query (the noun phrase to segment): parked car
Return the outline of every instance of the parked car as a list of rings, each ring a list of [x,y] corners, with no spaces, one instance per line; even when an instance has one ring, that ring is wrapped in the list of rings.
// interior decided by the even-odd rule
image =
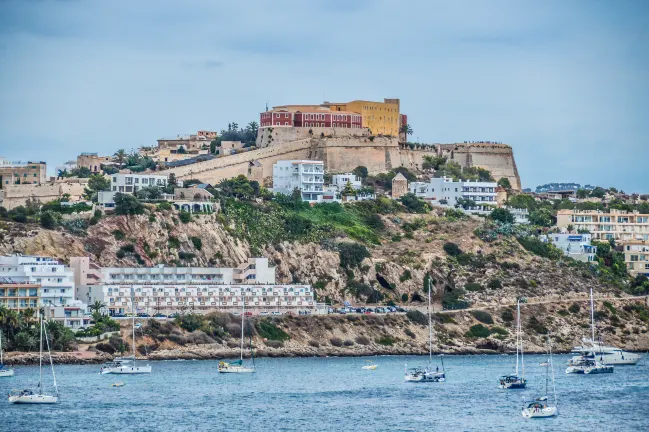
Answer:
[[[250,311],[246,311],[245,314],[245,316],[251,316],[254,314]]]
[[[156,318],[167,318],[166,314],[158,313],[153,316]]]
[[[290,311],[287,311],[283,314],[286,315],[294,315],[294,312]]]
[[[137,317],[146,318],[150,317],[150,315],[146,313],[139,313],[138,312]]]
[[[118,318],[124,318],[127,316],[124,314],[115,314],[111,317]]]
[[[271,315],[281,315],[281,313],[277,311],[273,311],[272,313],[271,311]]]
[[[264,311],[260,312],[261,317],[262,316],[266,316],[269,315],[269,312],[267,311]]]

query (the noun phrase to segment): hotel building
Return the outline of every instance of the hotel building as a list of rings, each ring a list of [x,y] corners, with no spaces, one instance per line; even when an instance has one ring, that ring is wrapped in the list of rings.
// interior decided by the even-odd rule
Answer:
[[[625,258],[625,263],[627,267],[627,271],[633,276],[640,274],[642,274],[649,277],[649,241],[632,241],[624,243],[623,250]]]
[[[291,195],[295,189],[301,190],[302,200],[310,203],[314,203],[320,201],[324,192],[324,164],[322,161],[300,160],[287,160],[283,161],[279,161],[273,165],[273,192],[287,195]]]
[[[0,307],[4,306],[9,309],[21,310],[29,308],[37,309],[40,303],[40,285],[34,283],[24,282],[15,282],[10,278],[4,277],[0,277]]]
[[[417,196],[434,205],[454,207],[462,202],[459,200],[470,200],[476,204],[464,210],[469,213],[484,214],[490,213],[496,205],[496,190],[497,184],[493,182],[467,181],[457,181],[447,177],[442,178],[433,178],[428,182],[414,182],[410,183],[409,188],[410,192]]]
[[[573,210],[566,209],[557,211],[557,226],[562,229],[566,229],[571,225],[575,231],[581,230],[591,232],[593,240],[602,241],[612,240],[619,241],[624,243],[632,241],[649,241],[649,214],[642,214],[635,212],[628,212],[620,210],[612,209],[606,211],[592,210]]]

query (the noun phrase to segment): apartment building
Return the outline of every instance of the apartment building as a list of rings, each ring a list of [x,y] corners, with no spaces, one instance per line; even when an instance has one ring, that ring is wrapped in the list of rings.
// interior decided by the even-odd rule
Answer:
[[[169,177],[164,175],[150,174],[119,173],[111,175],[111,182],[110,191],[103,191],[98,193],[98,203],[107,208],[114,207],[114,197],[116,193],[123,193],[134,194],[142,188],[146,187],[155,186],[161,188],[165,188]]]
[[[463,203],[470,202],[473,204],[464,209],[468,213],[487,214],[491,212],[496,205],[496,192],[497,184],[493,182],[469,181],[455,181],[453,178],[443,177],[441,178],[433,178],[428,182],[412,182],[409,186],[409,191],[419,197],[432,204],[441,206],[454,207]]]
[[[86,308],[81,306],[64,306],[46,305],[44,308],[44,317],[48,320],[58,321],[65,326],[73,330],[77,330],[81,328],[89,326],[91,322],[91,316],[86,314]]]
[[[338,191],[342,191],[346,186],[349,183],[353,189],[357,190],[362,188],[362,182],[361,178],[351,173],[345,173],[343,174],[337,174],[332,176],[331,185],[335,187]]]
[[[35,283],[25,282],[17,282],[10,278],[6,277],[0,277],[0,307],[5,307],[9,309],[22,310],[29,308],[36,309],[40,303],[40,285]]]
[[[73,272],[55,259],[50,257],[32,256],[14,255],[10,256],[0,256],[0,279],[4,279],[14,283],[32,285],[28,292],[29,303],[32,304],[33,290],[39,287],[38,294],[39,300],[37,306],[48,305],[69,305],[75,303],[75,288]]]
[[[324,164],[322,161],[300,160],[286,160],[284,161],[279,161],[273,165],[273,192],[282,194],[291,195],[295,189],[301,190],[302,200],[312,203],[320,201],[324,191]]]
[[[548,239],[553,245],[562,250],[565,255],[579,261],[586,262],[597,262],[595,256],[596,258],[597,247],[592,245],[591,244],[591,234],[586,234],[554,233],[556,234],[549,234]]]
[[[225,310],[237,310],[242,307],[244,300],[247,308],[272,310],[276,309],[289,310],[312,309],[316,307],[314,292],[309,285],[293,285],[275,284],[275,268],[270,266],[267,258],[252,258],[235,268],[206,268],[190,267],[176,268],[161,266],[146,268],[103,268],[94,270],[96,275],[101,274],[100,283],[87,279],[88,285],[78,287],[78,299],[91,303],[98,300],[105,303],[111,315],[139,312],[155,313],[163,311],[173,312],[188,309],[203,311],[218,309]],[[86,260],[73,258],[71,261],[75,274],[87,274],[91,271]],[[131,295],[134,299],[134,311],[131,305]]]
[[[7,160],[6,158],[0,157],[0,189],[2,189],[6,186],[10,185],[29,184],[41,184],[47,182],[46,167],[46,162],[22,162],[18,161],[14,162]]]
[[[612,209],[604,211],[594,210],[573,210],[565,209],[557,211],[557,226],[562,229],[567,229],[570,225],[574,230],[581,231],[587,231],[591,233],[593,240],[603,241],[612,240],[623,242],[640,241],[649,241],[649,214],[641,214],[637,212],[629,212],[620,210]]]
[[[627,271],[633,276],[640,274],[642,274],[649,277],[649,241],[628,241],[623,246],[623,250],[625,258],[625,263],[627,267]]]

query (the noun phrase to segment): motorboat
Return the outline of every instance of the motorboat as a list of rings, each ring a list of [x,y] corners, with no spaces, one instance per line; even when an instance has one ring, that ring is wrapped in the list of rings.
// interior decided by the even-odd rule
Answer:
[[[524,357],[522,335],[522,330],[520,316],[520,299],[517,303],[516,328],[516,354],[515,373],[513,374],[501,376],[499,380],[501,389],[522,389],[526,387],[527,382],[525,378],[525,374]],[[523,373],[519,377],[519,358],[520,360],[521,372]]]
[[[38,393],[28,389],[19,391],[14,391],[8,395],[8,402],[12,404],[53,404],[58,402],[59,400],[58,388],[49,343],[49,339],[46,331],[42,311],[39,315],[40,333],[39,366],[39,376]],[[44,394],[43,389],[43,336],[45,336],[45,340],[50,361],[51,370],[53,379],[54,395]]]
[[[553,417],[558,414],[558,410],[556,406],[550,406],[547,401],[547,397],[541,397],[530,403],[522,410],[522,416],[528,418],[542,418]]]
[[[441,360],[441,373],[437,365],[433,371],[432,360],[432,346],[433,336],[432,317],[431,313],[432,309],[431,297],[432,289],[432,278],[429,278],[428,293],[428,308],[429,352],[429,358],[428,365],[424,368],[419,367],[408,369],[406,364],[404,368],[404,378],[405,382],[413,382],[417,383],[430,382],[445,382],[445,372],[444,368],[443,357],[440,356]]]
[[[625,351],[616,347],[600,345],[598,342],[592,343],[592,340],[590,345],[575,346],[571,352],[574,356],[572,357],[571,361],[577,360],[581,357],[586,356],[592,356],[602,363],[609,365],[635,365],[642,357],[641,355]]]
[[[250,340],[250,346],[252,361],[252,366],[245,366],[243,362],[244,342],[245,316],[246,316],[245,309],[245,297],[243,300],[243,310],[241,316],[241,336],[240,355],[240,359],[235,361],[230,362],[220,361],[218,364],[217,369],[219,373],[255,373],[254,354],[252,348],[252,340]]]
[[[111,387],[121,387],[125,385],[124,382],[116,382],[111,385]]]
[[[362,369],[367,370],[376,370],[378,365],[369,360],[367,360],[366,363],[366,365],[362,366]]]
[[[10,368],[5,367],[3,362],[3,358],[2,337],[2,333],[0,330],[0,377],[10,377],[14,375],[14,370]]]

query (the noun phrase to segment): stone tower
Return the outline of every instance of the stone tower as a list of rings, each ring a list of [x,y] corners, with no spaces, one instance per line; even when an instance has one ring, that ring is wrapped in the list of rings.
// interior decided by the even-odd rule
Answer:
[[[393,199],[396,199],[408,193],[408,182],[406,178],[400,172],[392,179],[392,190],[391,194]]]

